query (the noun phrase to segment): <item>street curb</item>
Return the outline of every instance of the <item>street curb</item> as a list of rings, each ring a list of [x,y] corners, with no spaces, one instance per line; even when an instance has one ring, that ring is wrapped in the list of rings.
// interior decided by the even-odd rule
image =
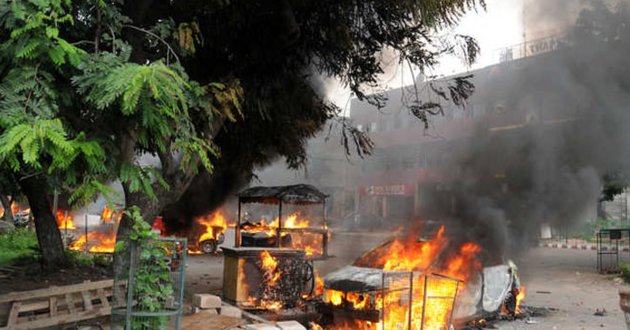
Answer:
[[[540,242],[539,247],[550,248],[561,249],[584,250],[589,250],[596,251],[598,246],[590,244],[576,245],[571,245],[555,243],[541,243]],[[602,250],[605,251],[612,250],[610,251],[616,250],[607,246],[602,246]],[[624,247],[620,250],[623,252],[630,252],[630,248],[626,247]]]

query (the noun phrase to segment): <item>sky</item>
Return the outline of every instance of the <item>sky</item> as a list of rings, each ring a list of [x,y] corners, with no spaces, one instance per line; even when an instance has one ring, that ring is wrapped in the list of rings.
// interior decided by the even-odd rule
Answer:
[[[469,35],[476,38],[481,48],[481,53],[476,64],[469,68],[464,64],[462,60],[454,57],[444,58],[439,65],[428,74],[442,76],[465,72],[469,70],[484,67],[498,62],[500,50],[507,47],[523,42],[523,31],[522,22],[523,0],[486,0],[487,10],[480,9],[467,13],[462,19],[459,25],[451,29],[453,33]],[[394,59],[390,67],[386,69],[387,73],[381,78],[383,85],[389,88],[395,88],[413,83],[413,75],[407,65],[398,65]],[[334,81],[329,81],[327,95],[336,105],[348,112],[351,96],[350,91]]]

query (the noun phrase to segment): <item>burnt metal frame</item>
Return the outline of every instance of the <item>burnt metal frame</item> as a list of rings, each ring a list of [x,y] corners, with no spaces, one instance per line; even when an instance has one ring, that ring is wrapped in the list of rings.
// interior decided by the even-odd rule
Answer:
[[[452,325],[454,313],[457,306],[457,298],[461,288],[462,280],[444,275],[433,273],[406,271],[381,271],[381,282],[380,287],[374,287],[358,291],[352,290],[343,292],[351,292],[369,296],[370,304],[376,306],[375,303],[379,293],[381,298],[384,302],[388,294],[395,292],[409,292],[407,304],[409,309],[406,328],[401,329],[409,330],[413,329],[413,303],[415,299],[423,299],[423,309],[421,317],[421,326],[419,330],[426,329],[425,322],[425,307],[430,299],[448,299],[452,300],[451,309],[447,321],[447,325]],[[385,328],[386,316],[386,304],[382,304],[381,308],[373,308],[368,311],[343,308],[340,311],[344,313],[346,317],[358,318],[380,323],[382,328]],[[456,282],[455,290],[453,296],[432,296],[427,292],[428,284],[431,279],[443,279]],[[320,313],[332,315],[338,306],[333,306],[324,300],[316,307]],[[421,279],[425,281],[419,285],[425,286],[421,298],[414,295],[414,279]],[[403,283],[408,276],[409,280],[409,285],[401,285],[393,288],[387,279],[396,278],[398,283]],[[336,287],[331,290],[338,290]]]
[[[623,242],[627,240],[630,248],[630,228],[609,228],[607,229],[601,229],[597,234],[597,266],[598,272],[603,273],[611,271],[615,272],[619,270],[619,262],[620,260],[619,253],[623,248]],[[611,267],[606,269],[604,266],[604,256],[608,256],[607,260]],[[619,238],[612,237],[619,234]]]
[[[324,197],[321,203],[308,202],[303,204],[322,204],[323,210],[323,222],[321,234],[322,234],[322,258],[328,258],[328,239],[327,226],[326,197]],[[238,206],[237,223],[235,229],[235,247],[241,247],[241,228],[240,230],[242,216],[241,208],[242,203],[254,203],[253,201],[243,202],[243,198],[239,195],[238,200]],[[274,200],[274,204],[278,203],[278,223],[276,245],[279,248],[281,244],[282,222],[283,224],[282,210],[283,202],[282,198],[271,198]],[[319,231],[314,230],[302,229],[301,232],[309,232],[318,233]],[[296,200],[295,204],[300,204],[300,200]]]
[[[425,329],[425,318],[426,304],[428,299],[452,299],[453,301],[448,321],[447,322],[447,326],[451,324],[456,305],[456,301],[460,285],[464,281],[443,275],[432,273],[422,273],[417,276],[422,277],[424,282],[423,285],[424,287],[422,296],[423,302],[421,321],[421,330]],[[414,278],[417,273],[411,271],[408,272],[409,278],[409,287],[403,287],[392,290],[393,289],[386,288],[385,279],[388,275],[386,272],[382,272],[381,300],[385,301],[386,294],[397,291],[409,290],[408,313],[408,329],[412,330],[413,320],[414,282]],[[455,292],[453,296],[429,296],[427,291],[428,285],[428,281],[432,278],[437,278],[450,280],[457,282]],[[385,327],[385,311],[386,304],[383,302],[381,312],[381,319],[382,327]],[[405,274],[396,274],[398,275],[405,276]]]
[[[297,250],[280,249],[285,253],[292,251],[294,252],[298,252],[298,255],[288,256],[285,254],[281,255],[283,256],[275,255],[273,250],[268,250],[275,258],[290,259],[301,259],[308,268],[312,278],[310,278],[304,282],[304,286],[302,289],[308,285],[308,281],[311,281],[312,290],[314,290],[315,273],[314,272],[314,261],[306,259],[303,251]],[[224,255],[244,260],[251,263],[256,264],[256,262],[260,260],[259,251],[252,255],[247,254],[239,255],[236,249],[228,248],[224,250]],[[231,303],[244,310],[256,310],[259,306],[251,306],[245,304],[241,301],[230,299],[224,296],[223,299]],[[295,276],[295,274],[290,272],[282,272],[281,276]],[[257,265],[258,271],[264,272],[264,270]],[[252,251],[264,248],[252,248]],[[289,299],[281,299],[285,302]],[[301,295],[299,299],[303,299]],[[245,247],[244,249],[249,249]]]

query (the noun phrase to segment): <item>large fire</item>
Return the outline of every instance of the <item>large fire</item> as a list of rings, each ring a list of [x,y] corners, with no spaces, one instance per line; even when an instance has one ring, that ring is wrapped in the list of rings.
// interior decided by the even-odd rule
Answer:
[[[205,227],[205,232],[200,236],[199,241],[203,241],[209,239],[218,239],[218,236],[222,233],[224,233],[227,228],[227,223],[225,218],[221,212],[218,211],[208,216],[200,217],[194,220]]]
[[[204,253],[201,244],[205,241],[213,241],[217,243],[220,241],[220,236],[224,234],[227,228],[227,220],[223,213],[219,210],[209,214],[195,218],[194,221],[191,233],[189,236],[189,242],[194,240],[198,244],[190,244],[188,247],[188,254],[200,254]],[[163,234],[168,235],[164,230],[163,222],[160,222],[163,228],[161,230]]]
[[[105,205],[101,213],[101,221],[102,225],[96,230],[92,230],[73,241],[68,248],[72,250],[78,250],[87,251],[91,253],[113,253],[116,239],[117,226],[122,218],[123,214],[122,210],[111,209]],[[223,214],[219,211],[207,215],[195,218],[195,232],[197,236],[194,238],[199,243],[208,240],[218,240],[219,236],[223,234],[227,227],[227,222]],[[62,228],[67,224],[69,229],[74,229],[71,215],[65,216],[64,212],[60,211],[57,215],[59,227]],[[153,229],[160,229],[162,236],[170,236],[167,232],[166,234],[162,219],[158,217],[154,222]],[[190,244],[188,250],[189,254],[199,254],[203,253],[197,244]]]
[[[282,228],[284,230],[281,235],[283,239],[290,236],[291,246],[285,246],[298,250],[303,250],[308,256],[323,255],[323,246],[322,242],[324,234],[320,232],[308,231],[313,228],[313,224],[309,219],[302,217],[301,212],[297,211],[288,215],[283,219]],[[268,238],[276,238],[279,225],[279,218],[275,217],[272,221],[268,222],[265,218],[255,223],[247,223],[241,226],[242,233],[264,233]]]
[[[26,208],[19,205],[14,201],[12,201],[10,206],[11,212],[12,213],[14,217],[18,215],[18,213],[24,216],[28,217],[30,214],[30,208]],[[4,217],[5,209],[3,206],[1,209],[0,207],[0,217]]]
[[[101,214],[101,221],[112,224],[120,222],[121,219],[124,213],[120,210],[116,210],[112,209],[107,206],[105,206]]]
[[[377,310],[383,312],[381,322],[354,319],[344,321],[327,329],[410,329],[447,329],[451,318],[455,297],[463,290],[463,284],[481,269],[481,264],[477,257],[481,249],[477,244],[470,242],[460,244],[454,248],[445,234],[443,225],[433,237],[427,240],[419,240],[415,234],[388,242],[361,257],[353,266],[385,270],[384,290],[373,292],[345,292],[326,289],[323,298],[325,303],[335,306],[342,306],[355,310]]]
[[[278,311],[284,306],[281,300],[274,298],[274,291],[283,272],[278,267],[278,260],[267,251],[263,251],[260,255],[260,267],[262,271],[262,282],[260,286],[263,288],[262,296],[259,298],[252,296],[247,297],[247,301],[246,305],[255,306],[258,308],[273,311]],[[245,286],[249,287],[244,273],[242,270],[238,273],[245,277],[240,279]]]
[[[57,222],[58,228],[63,229],[77,229],[74,225],[73,217],[71,213],[67,211],[61,210],[57,210],[56,215]]]
[[[116,240],[117,226],[122,216],[122,211],[113,210],[105,206],[101,214],[101,222],[109,225],[99,227],[98,229],[89,231],[73,241],[69,245],[67,249],[81,251],[86,251],[90,253],[114,253]]]
[[[114,249],[116,241],[116,232],[114,231],[108,232],[92,231],[81,236],[70,244],[68,247],[70,250],[85,251],[92,253],[114,253]]]

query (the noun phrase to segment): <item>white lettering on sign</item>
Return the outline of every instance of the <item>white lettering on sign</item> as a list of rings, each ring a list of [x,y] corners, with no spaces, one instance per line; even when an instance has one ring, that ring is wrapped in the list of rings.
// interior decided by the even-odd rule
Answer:
[[[398,185],[376,186],[368,186],[366,190],[367,195],[406,195],[410,194],[410,190],[408,186],[404,184]]]
[[[528,49],[529,55],[534,55],[549,52],[560,49],[564,45],[566,44],[566,40],[562,37],[551,37],[543,39],[532,41],[528,43]]]

